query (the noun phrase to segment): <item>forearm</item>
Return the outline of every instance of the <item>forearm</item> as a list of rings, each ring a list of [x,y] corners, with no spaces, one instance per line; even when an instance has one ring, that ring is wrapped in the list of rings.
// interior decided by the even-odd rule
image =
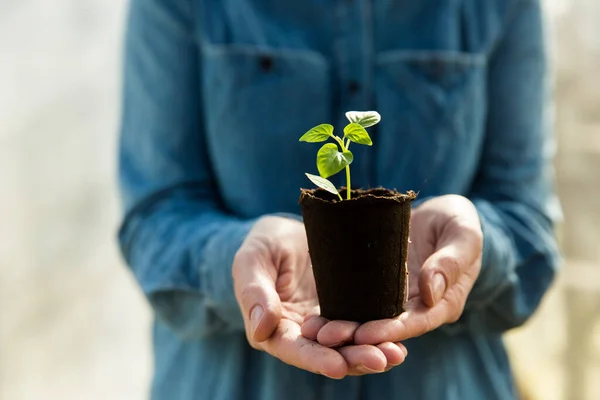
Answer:
[[[521,324],[533,313],[555,275],[560,259],[554,232],[554,224],[562,217],[554,189],[554,173],[552,168],[555,145],[549,114],[549,89],[542,17],[539,1],[531,1],[516,1],[508,15],[503,33],[489,61],[488,100],[489,112],[486,139],[484,144],[480,167],[469,196],[476,206],[481,220],[484,239],[481,273],[469,297],[467,308],[477,310],[478,319],[487,330],[502,331]]]
[[[506,202],[493,202],[481,199],[473,199],[480,215],[484,236],[484,244],[481,273],[472,290],[467,303],[467,309],[477,312],[487,330],[502,331],[521,325],[534,312],[553,279],[558,268],[560,257],[554,233],[554,222],[548,215],[535,210],[522,203]]]
[[[186,187],[166,192],[162,196],[146,201],[145,205],[134,208],[127,216],[119,233],[119,240],[123,255],[151,304],[157,316],[183,337],[199,337],[243,328],[243,323],[234,294],[231,273],[231,266],[236,252],[255,220],[241,220],[225,213],[200,195],[199,191],[190,187]]]

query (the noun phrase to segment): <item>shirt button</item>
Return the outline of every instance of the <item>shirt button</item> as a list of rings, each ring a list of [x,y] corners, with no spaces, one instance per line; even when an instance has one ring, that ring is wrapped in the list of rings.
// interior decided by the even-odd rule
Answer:
[[[273,59],[269,56],[264,55],[260,57],[259,62],[261,68],[264,72],[268,72],[272,69],[273,65]]]
[[[360,89],[360,84],[356,81],[351,81],[348,85],[348,90],[350,94],[354,94],[353,95],[358,93]]]

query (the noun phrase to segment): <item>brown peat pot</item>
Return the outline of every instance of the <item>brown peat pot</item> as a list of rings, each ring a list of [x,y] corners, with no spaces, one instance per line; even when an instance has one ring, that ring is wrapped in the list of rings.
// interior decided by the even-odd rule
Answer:
[[[352,190],[350,200],[340,201],[338,197],[322,189],[306,190],[302,188],[300,200],[322,317],[330,319],[363,322],[397,316],[404,311],[403,307],[406,299],[408,278],[407,263],[411,202],[417,196],[411,191],[405,194],[386,189]],[[339,191],[345,197],[346,189]]]

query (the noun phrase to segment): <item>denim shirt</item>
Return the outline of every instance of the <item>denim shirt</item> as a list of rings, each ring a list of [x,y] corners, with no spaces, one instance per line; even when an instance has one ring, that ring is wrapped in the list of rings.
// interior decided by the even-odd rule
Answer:
[[[554,192],[551,166],[554,145],[547,115],[547,68],[539,0],[131,0],[126,36],[123,109],[119,153],[120,186],[125,211],[119,237],[122,253],[156,314],[153,332],[155,367],[151,398],[168,400],[211,399],[512,399],[516,394],[501,334],[521,324],[534,312],[554,276],[559,258],[552,227],[561,214]],[[303,173],[315,173],[316,146],[298,142],[299,136],[316,124],[333,123],[338,130],[345,125],[344,111],[373,109],[381,113],[383,121],[371,132],[375,146],[354,148],[353,181],[357,186],[420,190],[420,199],[451,193],[467,196],[479,210],[484,237],[482,270],[459,321],[406,342],[409,354],[405,363],[386,373],[336,381],[292,367],[248,346],[233,289],[231,267],[234,255],[257,218],[271,213],[299,214],[299,187],[311,187]]]

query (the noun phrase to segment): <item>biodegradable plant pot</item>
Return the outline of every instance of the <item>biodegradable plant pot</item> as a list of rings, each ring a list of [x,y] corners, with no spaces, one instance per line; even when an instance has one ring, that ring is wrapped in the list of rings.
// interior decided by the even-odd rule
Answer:
[[[345,320],[363,322],[397,316],[403,312],[408,289],[407,285],[408,279],[407,263],[411,202],[417,196],[411,191],[405,194],[386,189],[353,190],[349,200],[340,201],[338,197],[322,189],[306,190],[302,188],[300,200],[322,317],[334,320]],[[345,190],[339,192],[345,194]]]

